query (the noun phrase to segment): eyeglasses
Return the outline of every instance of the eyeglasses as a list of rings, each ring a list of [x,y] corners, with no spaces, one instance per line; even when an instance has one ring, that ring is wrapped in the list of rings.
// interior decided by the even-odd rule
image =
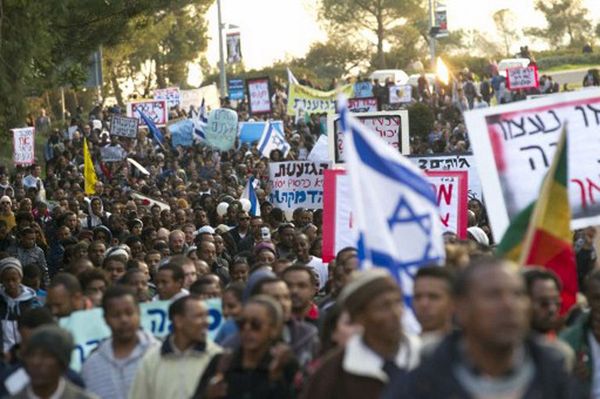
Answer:
[[[245,325],[249,324],[251,330],[257,332],[257,331],[261,331],[264,323],[260,320],[252,318],[248,319],[241,317],[243,318],[240,318],[236,319],[236,324],[239,330],[243,332]]]

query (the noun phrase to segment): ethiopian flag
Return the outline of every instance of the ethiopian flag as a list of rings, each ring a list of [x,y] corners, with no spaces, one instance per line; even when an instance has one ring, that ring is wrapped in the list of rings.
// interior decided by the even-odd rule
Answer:
[[[543,266],[557,274],[562,282],[562,314],[575,303],[578,288],[575,256],[572,244],[572,234],[570,228],[571,213],[568,196],[567,139],[566,126],[562,131],[552,163],[544,179],[539,197],[519,214],[511,223],[497,249],[499,255],[525,266]]]
[[[85,193],[89,195],[95,194],[95,185],[97,181],[97,177],[95,171],[93,163],[88,147],[87,143],[87,139],[84,138],[83,146],[84,168],[84,179]]]

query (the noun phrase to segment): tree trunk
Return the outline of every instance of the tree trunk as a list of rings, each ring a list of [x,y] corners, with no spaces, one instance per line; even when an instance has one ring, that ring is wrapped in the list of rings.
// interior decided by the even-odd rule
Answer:
[[[382,2],[379,0],[377,7],[377,54],[379,69],[385,69],[385,55],[383,49],[384,34],[383,15]]]
[[[111,87],[116,99],[119,106],[122,107],[125,105],[123,101],[122,92],[117,79],[117,74],[115,70],[111,68],[110,73],[110,81]]]

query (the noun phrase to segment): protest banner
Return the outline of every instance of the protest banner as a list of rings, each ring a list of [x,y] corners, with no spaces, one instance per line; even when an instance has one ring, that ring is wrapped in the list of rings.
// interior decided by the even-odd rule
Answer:
[[[429,181],[434,188],[438,206],[440,213],[440,218],[444,232],[451,232],[457,235],[461,239],[467,239],[467,224],[468,220],[467,209],[467,188],[468,180],[466,171],[427,171],[426,173]]]
[[[581,91],[564,93],[538,99],[469,112],[465,113],[468,131],[478,133],[470,136],[494,235],[498,238],[502,237],[511,220],[538,197],[542,181],[552,160],[560,133],[564,127],[568,130],[569,199],[572,211],[571,228],[576,229],[600,224],[600,142],[597,137],[600,124],[600,91],[594,89]]]
[[[270,202],[276,207],[280,208],[284,211],[291,211],[300,207],[311,209],[320,209],[323,205],[323,172],[331,167],[331,163],[327,162],[319,163],[299,161],[287,161],[283,162],[270,163],[270,181],[271,187]]]
[[[186,118],[183,118],[178,120],[169,122],[168,129],[171,135],[171,144],[174,149],[179,146],[186,147],[191,147],[193,144],[193,140],[194,120]]]
[[[335,258],[336,254],[342,249],[349,246],[357,247],[357,234],[353,220],[352,202],[351,198],[352,192],[350,181],[344,169],[334,169],[324,171],[323,206],[323,238],[322,257],[324,262],[328,262]],[[466,194],[467,172],[438,171],[427,173],[428,179],[435,190],[440,210],[440,218],[446,230],[453,232],[462,238],[466,238],[467,218],[467,198]]]
[[[228,93],[229,99],[234,101],[243,100],[245,95],[244,88],[244,79],[230,79],[228,82]]]
[[[409,141],[409,123],[408,110],[397,110],[393,111],[389,111],[362,113],[358,114],[357,118],[364,124],[379,135],[383,140],[403,154],[408,154],[410,150]],[[339,125],[339,115],[328,115],[328,124],[327,128],[329,141],[330,158],[336,163],[340,163],[345,162],[344,151],[344,136]]]
[[[348,109],[352,112],[377,112],[378,108],[378,103],[377,98],[373,97],[363,98],[352,98],[348,99]]]
[[[354,85],[354,96],[357,98],[364,98],[373,97],[373,87],[371,82],[369,81],[366,81],[362,82],[356,82]]]
[[[289,83],[289,89],[287,111],[288,115],[295,116],[301,111],[307,114],[321,113],[334,114],[336,111],[336,101],[339,92],[348,98],[354,97],[354,86],[350,84],[343,86],[338,89],[329,91],[321,91],[305,86],[299,84]]]
[[[234,145],[237,134],[238,122],[238,116],[236,112],[230,109],[222,108],[213,110],[209,113],[206,131],[206,143],[222,151],[229,151]]]
[[[389,88],[389,104],[395,104],[410,103],[412,100],[412,85],[396,85]]]
[[[104,320],[102,308],[93,309],[74,312],[68,317],[59,319],[60,326],[70,332],[73,336],[75,347],[72,355],[70,367],[79,372],[83,363],[102,340],[110,337],[111,333]],[[172,301],[153,301],[140,304],[141,318],[141,327],[158,338],[165,338],[171,330],[171,324],[168,318],[168,308]],[[209,310],[209,320],[208,335],[209,339],[214,339],[224,321],[222,314],[220,299],[210,299],[205,301],[206,305]]]
[[[270,113],[272,112],[270,92],[270,81],[268,77],[263,78],[247,79],[246,82],[250,114],[259,114]]]
[[[239,31],[237,32],[229,32],[226,34],[227,56],[227,64],[235,64],[241,62],[242,58],[241,43],[241,35]]]
[[[13,156],[14,164],[18,166],[21,165],[32,165],[35,161],[35,150],[34,127],[29,127],[25,128],[21,128],[11,129],[13,136]]]
[[[204,99],[205,103],[206,110],[216,109],[220,107],[220,95],[216,84],[212,84],[196,89],[184,90],[180,90],[180,108],[186,112],[189,112],[192,106],[197,111]]]
[[[140,111],[153,121],[157,127],[165,127],[168,121],[168,109],[166,100],[141,100],[139,101],[134,101],[127,103],[127,116],[133,118],[137,118],[140,127],[146,127],[146,126],[139,113]]]
[[[111,117],[110,128],[110,134],[116,136],[126,137],[131,138],[137,138],[138,126],[139,122],[138,118],[122,116],[118,115],[114,115]]]
[[[169,108],[175,107],[180,104],[180,91],[179,87],[168,87],[170,88],[158,89],[154,90],[154,100],[166,100]]]
[[[539,87],[538,72],[536,65],[523,68],[519,67],[515,68],[511,68],[507,69],[507,83],[506,85],[509,90],[515,90],[531,88],[535,88]]]
[[[282,121],[274,120],[266,122],[240,122],[238,126],[239,126],[239,135],[240,143],[253,143],[259,141],[264,132],[268,126],[268,124],[275,125],[279,131],[284,132],[284,127]]]
[[[115,146],[106,146],[100,148],[101,157],[102,161],[106,163],[119,162],[123,161],[127,155],[126,151],[119,145]]]
[[[468,190],[467,194],[469,199],[477,199],[482,201],[483,197],[483,191],[475,163],[474,157],[471,153],[462,155],[446,155],[442,154],[428,155],[410,155],[407,157],[421,169],[428,171],[450,170],[455,171],[468,171]]]

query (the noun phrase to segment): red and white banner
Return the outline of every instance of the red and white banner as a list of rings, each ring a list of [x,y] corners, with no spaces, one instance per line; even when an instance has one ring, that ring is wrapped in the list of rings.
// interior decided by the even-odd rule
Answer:
[[[348,98],[348,109],[352,112],[377,112],[378,108],[378,102],[376,97],[367,97],[363,98]]]
[[[34,127],[29,127],[27,128],[22,128],[12,129],[13,135],[13,157],[15,165],[32,165],[35,161],[35,152]]]
[[[521,67],[507,69],[507,88],[511,90],[515,90],[531,88],[535,88],[539,87],[538,71],[536,66],[528,66],[530,67],[520,68]]]
[[[250,114],[259,114],[272,113],[270,91],[270,81],[268,77],[264,78],[248,79],[246,81],[249,102]]]
[[[324,263],[332,260],[340,250],[346,247],[356,247],[357,235],[353,221],[350,180],[345,170],[340,169],[324,170],[323,203],[323,241],[322,256]],[[468,175],[467,171],[437,171],[426,173],[431,184],[435,191],[438,205],[440,209],[440,217],[445,231],[452,232],[462,239],[467,239],[467,197]]]
[[[134,101],[127,103],[127,116],[133,118],[137,118],[139,122],[139,127],[146,127],[146,125],[140,116],[139,111],[143,112],[146,116],[152,120],[157,127],[166,127],[168,120],[168,106],[166,100],[142,100],[138,101]]]

